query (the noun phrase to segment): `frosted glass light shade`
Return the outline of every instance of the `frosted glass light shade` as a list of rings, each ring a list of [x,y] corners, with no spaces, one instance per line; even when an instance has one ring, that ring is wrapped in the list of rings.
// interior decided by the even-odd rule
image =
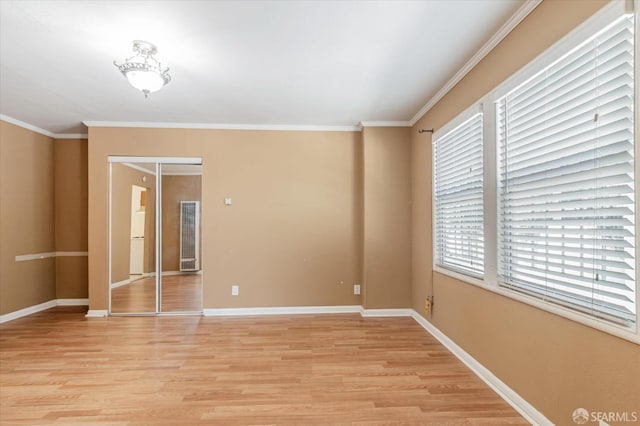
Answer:
[[[137,89],[145,93],[152,93],[157,91],[163,87],[166,81],[156,72],[151,70],[130,70],[125,74],[130,84]]]

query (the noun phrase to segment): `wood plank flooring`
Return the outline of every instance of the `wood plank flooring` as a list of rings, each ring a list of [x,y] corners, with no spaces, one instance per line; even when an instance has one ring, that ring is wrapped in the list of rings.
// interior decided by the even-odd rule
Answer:
[[[202,312],[202,274],[184,274],[182,275],[162,275],[162,312]],[[156,309],[156,300],[155,277],[146,277],[135,280],[129,284],[112,289],[112,304],[111,308],[113,313],[154,313]]]
[[[84,308],[59,307],[0,325],[0,424],[7,425],[345,425],[470,425],[527,424],[525,420],[410,318],[363,318],[356,314],[232,317],[184,316],[84,318]]]

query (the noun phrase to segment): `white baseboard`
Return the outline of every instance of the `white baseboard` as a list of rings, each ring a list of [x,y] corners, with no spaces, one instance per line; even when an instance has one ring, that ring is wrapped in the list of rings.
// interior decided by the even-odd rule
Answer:
[[[127,279],[113,283],[110,284],[110,289],[112,289],[120,287],[131,283],[132,282],[131,279]]]
[[[413,309],[362,309],[360,314],[364,317],[413,317]]]
[[[88,305],[88,299],[55,299],[36,305],[24,308],[4,315],[0,315],[0,324],[16,319],[24,317],[38,312],[58,306],[83,306]]]
[[[107,317],[108,315],[108,311],[106,310],[88,310],[87,315],[86,313],[85,317],[90,318],[100,318]]]
[[[202,275],[202,270],[197,270],[199,271],[163,271],[162,274],[164,276],[183,275]]]
[[[80,298],[76,299],[56,299],[56,306],[88,306],[89,302],[88,298]]]
[[[414,314],[412,309],[365,309],[359,305],[346,305],[342,306],[315,306],[293,307],[272,307],[250,308],[207,308],[203,309],[203,316],[243,316],[266,315],[315,314],[346,313],[359,313],[364,317],[410,317]]]
[[[524,417],[528,421],[532,424],[542,426],[553,426],[553,423],[512,389],[474,358],[423,317],[413,310],[412,317],[419,324],[471,370],[503,399]]]
[[[207,308],[203,309],[203,316],[243,316],[266,315],[280,315],[303,314],[316,314],[339,313],[361,313],[362,307],[358,305],[346,305],[344,306],[318,306],[296,307],[271,307],[249,308]]]

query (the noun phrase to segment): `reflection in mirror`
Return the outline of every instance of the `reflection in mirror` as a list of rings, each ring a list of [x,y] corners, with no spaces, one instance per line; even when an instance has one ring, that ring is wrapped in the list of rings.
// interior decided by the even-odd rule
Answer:
[[[162,263],[161,298],[161,312],[202,312],[201,234],[200,219],[202,165],[194,165],[162,164],[161,168],[162,242]]]
[[[156,183],[154,163],[111,163],[110,207],[111,225],[111,280],[110,284],[111,298],[111,313],[155,313],[157,309],[156,295],[155,218],[155,191]]]

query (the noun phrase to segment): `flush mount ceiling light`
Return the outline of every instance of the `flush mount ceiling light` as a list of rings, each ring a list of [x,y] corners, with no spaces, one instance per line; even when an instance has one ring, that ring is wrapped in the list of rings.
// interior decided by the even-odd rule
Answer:
[[[125,62],[119,65],[114,60],[114,65],[118,68],[127,79],[132,86],[144,93],[145,98],[151,93],[157,91],[172,80],[168,72],[169,68],[162,69],[161,63],[152,56],[158,52],[156,46],[149,42],[138,40],[133,40],[133,50],[137,54],[125,60]]]

